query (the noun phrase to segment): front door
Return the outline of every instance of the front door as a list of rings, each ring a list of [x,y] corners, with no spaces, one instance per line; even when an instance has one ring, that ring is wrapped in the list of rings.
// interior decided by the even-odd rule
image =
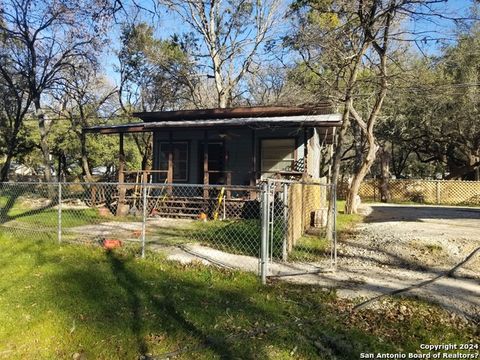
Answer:
[[[225,184],[225,147],[223,142],[209,142],[207,150],[208,164],[209,184]],[[204,180],[204,157],[205,159],[204,147],[205,143],[200,143],[199,148],[199,165],[200,181]]]

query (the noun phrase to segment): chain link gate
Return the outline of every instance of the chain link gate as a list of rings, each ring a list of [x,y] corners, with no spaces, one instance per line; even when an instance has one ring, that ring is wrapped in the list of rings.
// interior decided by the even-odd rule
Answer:
[[[336,239],[336,194],[334,185],[318,182],[304,182],[284,180],[269,179],[264,187],[264,214],[263,225],[265,233],[262,239],[261,260],[261,269],[262,281],[267,277],[277,277],[298,275],[331,271],[336,267],[337,248]],[[331,203],[333,211],[329,222],[329,207]]]

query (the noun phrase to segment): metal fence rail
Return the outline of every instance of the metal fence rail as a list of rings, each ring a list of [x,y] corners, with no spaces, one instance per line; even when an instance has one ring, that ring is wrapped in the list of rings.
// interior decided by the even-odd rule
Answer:
[[[333,258],[333,247],[326,239],[326,210],[329,201],[335,201],[334,187],[325,184],[271,181],[260,186],[241,186],[166,184],[68,183],[0,183],[0,234],[26,240],[43,240],[96,245],[108,247],[126,246],[131,248],[143,258],[147,250],[164,252],[168,259],[187,262],[194,259],[227,267],[259,272],[264,282],[267,276],[278,276],[284,269],[305,269],[305,264],[311,264],[308,269]]]
[[[368,179],[363,182],[359,191],[359,195],[362,200],[371,201],[383,201],[395,203],[418,203],[444,205],[475,206],[480,206],[480,181],[442,180],[402,179],[390,179],[384,184],[378,179]],[[339,194],[341,198],[345,198],[348,187],[348,183],[343,183],[340,187]]]

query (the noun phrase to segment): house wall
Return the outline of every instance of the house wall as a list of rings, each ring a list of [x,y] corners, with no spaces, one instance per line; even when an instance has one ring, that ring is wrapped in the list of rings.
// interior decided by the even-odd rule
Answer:
[[[312,160],[308,161],[307,169],[309,174],[313,177],[318,177],[318,157],[320,153],[320,149],[318,145],[318,135],[311,129],[306,132],[302,129],[295,128],[261,129],[254,130],[246,128],[230,128],[223,130],[208,130],[208,137],[209,141],[224,141],[229,158],[227,170],[232,170],[232,184],[237,185],[249,185],[251,176],[253,155],[252,150],[254,144],[256,156],[257,171],[260,171],[260,144],[262,139],[271,138],[277,138],[296,137],[296,152],[297,161],[303,161],[306,145],[307,147],[308,157],[312,156]],[[172,141],[189,141],[189,165],[188,182],[201,184],[203,181],[199,167],[200,161],[198,152],[199,144],[204,140],[205,130],[174,129],[154,132],[153,141],[153,169],[159,169],[159,152],[160,142],[169,141],[171,135]],[[154,181],[158,182],[158,174],[154,176]],[[305,142],[305,137],[310,138]]]

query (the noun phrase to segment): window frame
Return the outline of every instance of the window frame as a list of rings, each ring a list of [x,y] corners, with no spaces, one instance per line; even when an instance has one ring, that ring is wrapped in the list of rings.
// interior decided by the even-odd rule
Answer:
[[[293,140],[294,151],[293,152],[294,154],[293,163],[296,163],[298,160],[298,138],[294,136],[286,136],[281,137],[263,137],[259,139],[259,170],[261,176],[263,179],[264,174],[274,174],[280,172],[278,171],[265,171],[263,168],[263,145],[264,141],[273,140]]]
[[[190,141],[186,140],[177,140],[173,141],[159,141],[159,155],[158,166],[159,170],[164,170],[161,167],[161,160],[162,146],[166,146],[168,147],[172,146],[172,149],[168,148],[167,155],[172,151],[172,182],[188,182],[189,178],[190,168]],[[173,147],[177,144],[186,144],[186,156],[185,163],[186,169],[185,174],[185,178],[175,178],[174,176],[175,160]],[[168,178],[168,158],[167,161],[167,166],[166,173],[160,173],[160,178],[163,178],[163,174],[166,174],[164,178]]]

